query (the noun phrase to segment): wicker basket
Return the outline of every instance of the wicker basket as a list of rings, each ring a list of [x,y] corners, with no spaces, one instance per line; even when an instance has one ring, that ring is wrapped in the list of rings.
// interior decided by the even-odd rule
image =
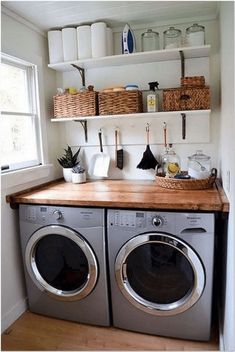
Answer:
[[[143,111],[142,92],[138,91],[123,91],[121,92],[99,93],[98,97],[99,105],[99,115],[130,114],[135,113],[139,113]]]
[[[211,175],[209,178],[203,179],[194,179],[184,180],[172,178],[167,178],[162,174],[158,174],[156,177],[156,181],[158,186],[165,188],[177,190],[198,190],[207,189],[213,187],[213,185],[216,179],[216,174]]]
[[[54,117],[57,118],[64,117],[87,116],[92,116],[98,114],[98,108],[97,97],[98,93],[93,91],[87,91],[85,92],[81,92],[74,94],[69,94],[57,95],[53,97],[54,107]]]
[[[192,76],[190,77],[182,77],[181,80],[181,87],[186,87],[190,88],[190,87],[194,88],[199,87],[204,87],[205,85],[205,77],[203,76]]]
[[[191,110],[197,110],[210,109],[210,92],[209,87],[197,88],[186,88],[180,87],[182,88],[163,89],[163,96],[162,111],[170,111]]]

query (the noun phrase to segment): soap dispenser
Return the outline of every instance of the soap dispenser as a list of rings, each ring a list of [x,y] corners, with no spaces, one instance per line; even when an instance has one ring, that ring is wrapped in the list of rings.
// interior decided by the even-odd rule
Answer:
[[[159,102],[158,95],[155,90],[155,88],[158,89],[159,83],[157,82],[149,82],[149,91],[147,95],[147,112],[155,112],[159,110]]]

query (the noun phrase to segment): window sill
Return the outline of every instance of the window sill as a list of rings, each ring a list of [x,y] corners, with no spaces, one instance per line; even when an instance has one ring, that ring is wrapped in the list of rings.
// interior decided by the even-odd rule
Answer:
[[[50,164],[45,164],[47,165],[42,165],[29,168],[10,172],[8,173],[1,174],[1,186],[2,190],[21,185],[45,178],[49,176],[54,165]]]

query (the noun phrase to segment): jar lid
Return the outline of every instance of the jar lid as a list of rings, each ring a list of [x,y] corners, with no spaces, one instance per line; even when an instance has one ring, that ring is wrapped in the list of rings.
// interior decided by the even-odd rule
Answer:
[[[211,159],[211,157],[204,154],[203,154],[202,150],[197,150],[196,153],[191,156],[188,157],[188,159],[192,161],[196,160],[207,161]]]
[[[189,32],[193,32],[204,31],[205,27],[201,25],[199,25],[196,23],[194,23],[194,24],[186,29],[187,33],[189,30]]]
[[[128,90],[134,89],[138,89],[139,88],[138,85],[134,84],[129,84],[125,86],[125,89],[127,90],[130,89]]]
[[[170,27],[169,29],[163,32],[165,36],[166,35],[171,37],[175,37],[181,35],[181,30],[177,29],[173,27]]]
[[[140,35],[144,36],[148,34],[155,34],[159,35],[159,33],[154,31],[151,29],[147,29],[146,32],[145,32]]]

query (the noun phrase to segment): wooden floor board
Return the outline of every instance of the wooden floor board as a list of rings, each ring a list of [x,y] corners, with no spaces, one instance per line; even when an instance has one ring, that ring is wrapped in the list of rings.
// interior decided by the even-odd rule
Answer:
[[[214,330],[210,342],[200,342],[161,337],[127,331],[110,327],[106,328],[75,323],[34,314],[30,312],[25,312],[22,316],[7,329],[2,335],[2,350],[5,351],[86,351],[112,351],[116,350],[121,351],[177,351],[218,351],[218,335]]]

